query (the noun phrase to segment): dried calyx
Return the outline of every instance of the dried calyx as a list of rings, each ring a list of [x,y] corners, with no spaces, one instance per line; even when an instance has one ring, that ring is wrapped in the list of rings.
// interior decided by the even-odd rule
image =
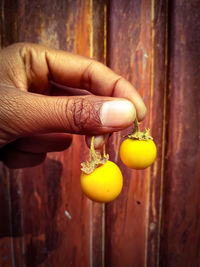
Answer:
[[[150,129],[148,128],[145,129],[145,131],[141,132],[139,127],[139,123],[136,117],[135,124],[135,125],[133,133],[127,135],[126,137],[127,137],[134,140],[153,140],[153,139],[150,135],[149,133]]]
[[[81,169],[84,173],[89,174],[93,172],[96,168],[104,164],[109,160],[109,156],[105,151],[105,146],[104,144],[103,151],[103,157],[100,152],[95,151],[94,144],[94,135],[91,140],[90,152],[90,156],[89,161],[88,161],[81,163]]]

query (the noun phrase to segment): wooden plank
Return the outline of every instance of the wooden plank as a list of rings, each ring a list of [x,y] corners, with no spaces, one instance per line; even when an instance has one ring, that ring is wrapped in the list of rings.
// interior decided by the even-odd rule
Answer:
[[[158,149],[158,156],[156,161],[152,167],[142,171],[138,171],[127,169],[121,162],[118,155],[119,147],[124,135],[131,131],[131,129],[125,131],[120,134],[115,134],[112,139],[111,152],[112,158],[120,167],[123,173],[124,179],[124,187],[120,197],[114,203],[107,206],[106,234],[107,232],[106,258],[108,266],[148,266],[153,266],[156,261],[159,235],[159,210],[161,168],[162,163],[163,135],[164,127],[163,123],[164,103],[165,63],[165,6],[162,2],[156,3],[153,1],[112,1],[110,8],[110,21],[109,50],[110,66],[117,72],[125,77],[133,83],[140,93],[144,100],[148,110],[146,118],[140,127],[148,127],[152,128],[152,132]]]
[[[81,264],[89,267],[90,261],[90,217],[91,203],[83,195],[81,191],[79,179],[80,175],[80,163],[87,155],[80,151],[86,151],[83,138],[74,137],[73,146],[67,151],[63,153],[53,153],[49,155],[44,165],[31,169],[23,171],[22,184],[24,194],[23,199],[23,206],[24,230],[26,233],[24,240],[25,253],[24,257],[26,265],[35,264],[40,264],[43,266],[62,266],[66,264],[70,266],[77,266]],[[21,17],[19,32],[19,39],[27,41],[36,42],[58,48],[80,53],[89,56],[90,48],[89,9],[89,1],[34,1],[34,6],[28,1],[21,1],[20,9]],[[30,212],[30,202],[35,203],[32,212]],[[33,179],[35,173],[38,179]],[[37,222],[33,219],[37,216]],[[31,21],[28,19],[32,17]]]
[[[5,267],[12,266],[13,257],[12,259],[12,257],[13,247],[11,235],[12,235],[11,222],[11,214],[10,203],[9,182],[9,178],[7,170],[4,168],[2,163],[0,163],[0,266]]]
[[[18,39],[17,19],[17,1],[9,0],[2,0],[0,3],[0,11],[1,9],[0,18],[0,32],[1,32],[0,36],[1,48],[5,47],[12,43],[16,42]]]
[[[69,168],[65,168],[63,162],[67,161],[70,162],[71,155],[75,163],[73,152],[70,153],[66,152],[65,155],[57,155],[53,154],[48,157],[44,164],[38,167],[27,169],[23,171],[22,182],[23,187],[22,198],[23,221],[24,237],[24,260],[26,265],[36,264],[41,264],[41,266],[56,265],[61,266],[65,263],[70,265],[75,266],[81,261],[85,264],[89,264],[89,228],[87,224],[89,221],[89,214],[87,205],[81,196],[80,188],[78,185],[78,180],[74,179],[74,164],[72,164]],[[70,189],[76,187],[76,194]],[[78,168],[76,166],[77,174],[78,176]],[[15,252],[19,253],[19,249]],[[35,179],[33,178],[36,174]]]
[[[15,180],[10,180],[10,173],[8,169],[0,162],[0,266],[7,267],[14,266],[15,262],[14,243],[14,238],[17,238],[21,236],[21,227],[18,228],[19,224],[15,216],[13,218],[12,208],[13,204],[16,208],[16,198],[12,203],[12,189],[15,184]],[[6,1],[2,0],[4,1],[0,1],[0,43],[1,49],[18,40],[17,21],[17,1],[10,0]],[[16,221],[15,228],[13,228],[13,221]],[[18,194],[18,189],[16,188],[15,193]]]
[[[187,267],[192,266],[200,266],[200,226],[199,222],[200,214],[200,146],[199,138],[200,128],[200,97],[199,90],[200,78],[199,74],[200,66],[199,62],[200,54],[200,49],[199,45],[200,39],[199,31],[200,23],[199,19],[200,11],[200,4],[198,0],[194,0],[189,2],[179,1],[175,1],[171,2],[169,11],[170,15],[169,36],[170,40],[169,67],[169,77],[168,134],[168,142],[166,164],[166,170],[164,186],[164,199],[163,218],[161,242],[160,266],[183,266]]]
[[[12,231],[21,231],[12,239],[13,247],[13,265],[18,266],[52,266],[56,265],[61,266],[102,266],[104,254],[103,248],[104,242],[102,237],[104,232],[104,206],[93,203],[85,197],[81,191],[79,179],[80,175],[80,163],[87,158],[88,152],[83,137],[74,136],[73,145],[68,151],[61,153],[50,153],[45,163],[37,167],[10,172],[10,195],[12,207],[12,216],[11,227]],[[17,41],[34,42],[92,57],[104,62],[105,58],[104,51],[104,32],[105,1],[100,2],[90,0],[82,1],[36,1],[32,2],[24,0],[15,1],[17,22],[15,22],[17,30]],[[6,45],[13,42],[12,33],[4,38]],[[13,1],[10,1],[10,8],[13,8]]]
[[[152,52],[151,81],[151,102],[150,106],[151,118],[151,129],[152,135],[157,146],[157,158],[155,164],[152,166],[151,171],[149,201],[149,215],[147,239],[147,260],[146,262],[147,266],[158,266],[159,260],[160,237],[162,213],[163,189],[165,155],[166,141],[166,130],[167,118],[166,113],[167,91],[167,77],[168,65],[167,67],[168,59],[168,2],[164,0],[162,1],[152,1],[151,16],[152,20],[151,39]]]
[[[80,173],[79,164],[86,159],[88,151],[82,137],[74,136],[73,147],[63,153],[51,153],[43,165],[34,168],[14,171],[9,171],[0,164],[0,196],[1,202],[0,211],[1,217],[0,266],[90,266],[196,266],[200,265],[199,245],[200,228],[198,222],[200,215],[200,197],[199,140],[200,118],[198,85],[199,81],[199,58],[200,54],[198,29],[200,25],[198,20],[200,7],[197,0],[187,2],[175,1],[169,5],[170,23],[167,22],[168,2],[150,0],[138,1],[111,1],[109,6],[107,1],[88,0],[82,1],[33,1],[21,0],[1,1],[1,47],[6,46],[12,42],[23,41],[35,42],[93,57],[105,63],[108,57],[110,66],[133,83],[142,95],[148,108],[148,114],[142,126],[151,127],[158,150],[158,156],[155,163],[150,169],[143,171],[129,170],[122,164],[118,156],[119,146],[122,138],[129,130],[113,135],[109,145],[110,158],[119,165],[124,175],[124,190],[116,201],[107,205],[93,204],[82,195],[79,180]],[[168,49],[169,53],[169,84],[167,84],[167,69]],[[167,47],[167,29],[169,25],[169,49]],[[162,216],[162,230],[160,238],[161,214]],[[169,85],[168,98],[166,98],[167,86]],[[166,163],[165,161],[165,146],[167,146]],[[164,205],[162,210],[163,192],[164,188]],[[167,136],[164,135],[167,125]],[[103,239],[106,230],[106,241]],[[106,213],[106,229],[104,227]],[[107,14],[110,18],[107,24]]]
[[[90,56],[95,59],[105,64],[106,64],[107,56],[107,14],[108,4],[106,0],[99,1],[97,0],[90,0],[90,8],[91,20],[90,25],[91,29],[90,36],[90,43],[91,41],[90,47],[93,49],[90,49]],[[92,259],[89,266],[102,267],[104,266],[105,258],[105,205],[97,203],[92,203],[90,228],[92,244],[90,244],[92,249],[91,254]]]

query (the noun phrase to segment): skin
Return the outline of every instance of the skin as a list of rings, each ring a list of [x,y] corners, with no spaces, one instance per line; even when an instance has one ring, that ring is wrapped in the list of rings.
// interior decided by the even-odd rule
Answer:
[[[1,50],[0,55],[0,159],[10,168],[18,168],[38,165],[45,159],[46,153],[53,151],[60,151],[69,147],[72,141],[72,134],[96,135],[100,136],[124,129],[134,122],[136,114],[139,120],[143,119],[146,112],[146,108],[141,98],[133,86],[126,80],[102,64],[93,60],[73,54],[58,50],[51,49],[40,45],[25,43],[18,43]],[[132,103],[133,107],[131,117],[126,120],[119,120],[118,125],[109,125],[109,121],[104,120],[104,125],[101,116],[101,108],[104,102],[116,100],[116,99],[127,100]]]

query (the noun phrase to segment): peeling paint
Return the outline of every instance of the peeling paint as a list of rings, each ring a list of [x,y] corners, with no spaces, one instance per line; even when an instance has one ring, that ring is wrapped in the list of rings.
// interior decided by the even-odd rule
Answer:
[[[68,218],[70,221],[72,218],[72,217],[68,211],[66,210],[65,209],[65,214]]]

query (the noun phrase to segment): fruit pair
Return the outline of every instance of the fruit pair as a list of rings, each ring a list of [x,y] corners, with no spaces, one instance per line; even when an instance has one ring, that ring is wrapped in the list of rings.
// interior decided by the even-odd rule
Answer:
[[[98,202],[109,202],[115,199],[120,193],[122,189],[123,183],[123,177],[121,172],[118,166],[114,163],[108,160],[109,156],[105,152],[103,157],[95,151],[94,146],[94,136],[92,139],[90,150],[90,161],[82,163],[81,186],[84,193],[91,199]],[[120,157],[123,163],[130,168],[137,169],[144,169],[150,166],[154,161],[156,157],[157,150],[153,139],[149,134],[149,129],[147,129],[143,132],[140,132],[138,122],[136,119],[135,125],[135,129],[133,133],[128,135],[126,139],[122,143],[120,147]]]

